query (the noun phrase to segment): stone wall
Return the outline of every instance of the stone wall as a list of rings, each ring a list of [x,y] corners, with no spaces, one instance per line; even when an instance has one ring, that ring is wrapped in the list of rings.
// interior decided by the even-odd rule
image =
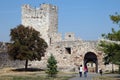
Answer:
[[[97,50],[97,47],[98,41],[87,41],[77,40],[73,41],[64,41],[53,43],[48,47],[47,52],[46,51],[44,58],[43,56],[41,61],[29,61],[28,65],[30,65],[27,67],[46,69],[47,61],[51,54],[52,54],[56,57],[55,58],[57,61],[58,70],[63,71],[76,71],[77,73],[78,69],[78,66],[82,64],[83,66],[84,64],[84,59],[86,54],[90,52],[91,52],[97,56],[98,62],[98,69],[101,68],[105,70],[110,70],[112,65],[109,65],[105,66],[103,62],[103,53],[101,53],[101,52]],[[4,48],[3,49],[3,44],[2,46],[1,44],[0,49],[2,52],[0,52],[0,68],[6,67],[23,68],[24,68],[25,61],[18,61],[20,60],[12,61],[10,60],[8,54],[5,52],[3,52],[2,48],[3,50]],[[117,69],[119,69],[115,66],[114,64],[114,68]],[[4,44],[4,47],[7,45]],[[95,69],[95,66],[92,68]],[[6,50],[5,51],[7,50],[7,47]]]
[[[5,52],[7,50],[7,46],[5,46],[9,43],[1,42],[0,43],[0,52]]]
[[[10,60],[7,52],[7,45],[10,43],[0,42],[0,68],[9,67],[15,67],[20,68],[18,67],[23,67],[25,63],[25,61],[21,61],[17,60],[16,61]]]
[[[102,57],[101,56],[103,55],[99,56],[99,54],[97,54],[98,52],[96,49],[95,45],[93,44],[97,44],[97,41],[90,42],[86,42],[78,40],[74,41],[64,41],[58,42],[53,44],[49,47],[48,52],[46,56],[46,60],[50,55],[51,54],[53,54],[56,58],[58,62],[58,66],[60,69],[69,70],[67,71],[72,70],[77,70],[78,67],[81,63],[83,66],[84,62],[84,57],[87,52],[92,52],[94,53],[98,56],[99,60],[98,62],[101,62],[102,61]],[[101,65],[101,64],[104,65],[101,63],[98,64]],[[69,50],[71,51],[68,51]]]
[[[74,41],[75,40],[75,36],[74,33],[72,33],[68,32],[70,33],[65,33],[65,40],[68,41]]]
[[[58,18],[57,7],[49,4],[41,4],[39,8],[34,8],[29,5],[23,5],[22,8],[22,24],[27,27],[27,26],[32,27],[36,30],[40,32],[42,38],[45,39],[45,40],[48,44],[48,46],[50,42],[50,38],[52,33],[56,33],[58,29]]]
[[[0,68],[9,67],[20,68],[24,68],[25,62],[26,61],[22,61],[16,60],[14,61],[9,59],[9,57],[7,53],[3,52],[1,53],[0,54]]]

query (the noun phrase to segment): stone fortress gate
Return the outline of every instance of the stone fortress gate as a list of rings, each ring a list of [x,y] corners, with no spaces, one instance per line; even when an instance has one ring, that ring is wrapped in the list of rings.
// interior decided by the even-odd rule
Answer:
[[[105,66],[102,59],[103,59],[103,53],[97,49],[98,43],[100,41],[87,41],[76,38],[74,33],[70,32],[66,33],[64,37],[65,38],[63,38],[61,33],[58,33],[58,10],[57,6],[56,6],[49,4],[41,4],[39,8],[34,8],[29,5],[23,5],[22,8],[22,23],[24,26],[28,26],[32,27],[36,30],[40,32],[42,38],[48,43],[48,47],[47,51],[41,61],[35,61],[29,62],[30,66],[28,67],[36,67],[44,69],[46,68],[47,60],[52,53],[54,55],[56,60],[57,60],[57,65],[59,70],[64,71],[78,71],[78,66],[83,65],[87,65],[90,72],[98,72],[98,69],[101,68],[104,70],[111,69],[110,66]]]
[[[23,25],[32,27],[38,31],[39,31],[42,36],[48,44],[49,46],[46,53],[45,52],[45,57],[43,57],[41,61],[36,63],[34,62],[30,64],[34,65],[38,65],[44,68],[45,67],[46,67],[47,60],[51,53],[52,54],[55,56],[55,57],[58,63],[58,69],[65,71],[75,71],[77,70],[79,65],[86,65],[88,66],[90,71],[97,72],[98,70],[98,68],[104,68],[104,65],[102,60],[103,56],[103,55],[99,50],[98,52],[97,47],[98,41],[86,41],[76,38],[75,37],[74,33],[69,32],[65,34],[64,40],[62,37],[62,34],[58,33],[58,10],[57,6],[56,6],[49,4],[40,4],[42,5],[38,8],[34,8],[29,5],[23,5],[22,8],[22,23]]]

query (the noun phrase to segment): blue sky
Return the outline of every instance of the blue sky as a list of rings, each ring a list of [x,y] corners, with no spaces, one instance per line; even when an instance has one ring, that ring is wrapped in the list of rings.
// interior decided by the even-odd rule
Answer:
[[[40,4],[45,3],[49,3],[55,5],[59,7],[58,16],[59,14],[58,21],[59,19],[58,28],[58,32],[64,34],[67,32],[71,32],[75,33],[76,37],[78,37],[82,39],[83,40],[96,40],[101,38],[101,34],[111,32],[111,28],[113,27],[116,28],[118,27],[114,24],[112,22],[109,17],[109,15],[115,14],[115,12],[118,12],[120,15],[120,0],[0,0],[0,41],[2,41],[6,42],[10,41],[10,36],[9,38],[10,30],[11,29],[15,27],[20,24],[21,24],[21,6],[24,4],[29,4],[34,7],[39,7]]]

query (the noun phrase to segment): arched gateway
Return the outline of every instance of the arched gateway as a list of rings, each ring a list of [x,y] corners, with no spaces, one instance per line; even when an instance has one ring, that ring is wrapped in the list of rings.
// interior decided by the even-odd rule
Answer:
[[[94,64],[95,64],[95,65],[94,69],[97,74],[98,70],[98,60],[96,54],[92,52],[87,52],[84,57],[84,66],[88,64],[86,63]],[[92,67],[93,67],[93,66],[92,65]]]

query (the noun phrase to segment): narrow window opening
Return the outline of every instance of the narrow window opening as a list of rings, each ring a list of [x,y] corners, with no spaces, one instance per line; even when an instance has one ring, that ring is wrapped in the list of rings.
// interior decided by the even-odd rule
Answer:
[[[51,37],[50,39],[50,45],[51,43]]]

